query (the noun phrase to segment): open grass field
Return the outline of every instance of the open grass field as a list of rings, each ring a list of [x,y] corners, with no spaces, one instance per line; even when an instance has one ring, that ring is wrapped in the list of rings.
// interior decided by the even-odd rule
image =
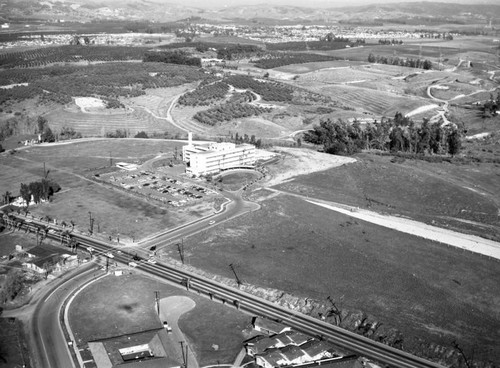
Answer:
[[[105,186],[89,179],[94,168],[108,167],[111,155],[113,163],[121,161],[141,163],[156,156],[160,152],[173,152],[175,146],[180,147],[182,143],[161,140],[127,139],[103,139],[90,142],[80,142],[49,146],[40,146],[18,151],[15,155],[6,155],[2,158],[0,179],[3,191],[8,190],[15,194],[19,192],[20,182],[28,183],[40,179],[43,175],[43,163],[46,162],[46,169],[50,170],[49,177],[60,185],[62,190],[54,196],[51,202],[32,207],[31,212],[38,215],[47,215],[65,222],[74,221],[78,230],[85,232],[88,227],[88,211],[92,212],[99,235],[106,238],[110,235],[115,236],[119,234],[122,241],[130,241],[164,229],[168,229],[186,221],[203,216],[213,211],[213,203],[198,203],[173,210],[154,201],[135,196],[123,190],[118,190],[110,186]]]
[[[447,220],[455,217],[455,222],[462,221],[463,231],[471,232],[475,234],[500,240],[500,229],[498,221],[500,202],[499,192],[500,187],[497,180],[500,169],[496,164],[456,165],[447,163],[435,164],[418,161],[405,161],[401,163],[392,163],[389,156],[359,155],[359,162],[338,168],[296,178],[294,181],[279,186],[280,189],[332,201],[410,217],[429,223],[435,222],[445,227],[456,227],[455,223],[449,224]]]
[[[6,229],[0,233],[0,256],[8,255],[14,252],[16,245],[21,245],[25,248],[29,248],[36,245],[36,238],[28,236],[25,232],[13,232]],[[4,269],[3,271],[8,271]]]
[[[451,120],[459,124],[463,124],[463,125],[467,130],[467,136],[469,136],[485,132],[493,132],[498,131],[500,120],[500,115],[488,118],[482,118],[482,112],[478,109],[468,109],[462,108],[455,106],[450,106],[449,109],[450,113],[449,114]]]
[[[178,295],[188,297],[194,300],[196,304],[195,308],[181,316],[179,320],[179,326],[188,339],[189,347],[195,352],[200,366],[215,364],[219,362],[231,364],[242,347],[242,342],[249,337],[244,335],[243,331],[251,321],[251,316],[246,315],[232,308],[213,302],[208,299],[156,280],[134,274],[126,274],[119,277],[107,276],[85,289],[76,297],[71,306],[69,314],[70,323],[78,343],[115,336],[156,328],[161,328],[162,324],[156,313],[155,307],[154,292],[158,289],[161,298]],[[107,315],[105,319],[95,318],[96,315]],[[214,349],[214,345],[218,345],[218,349]]]
[[[301,74],[332,68],[341,68],[362,65],[366,63],[360,62],[353,62],[342,60],[336,60],[334,61],[314,62],[288,65],[272,69],[272,70],[280,72],[295,74]]]
[[[448,345],[455,339],[467,352],[475,347],[476,359],[488,357],[494,361],[499,359],[497,347],[500,323],[499,292],[497,286],[500,279],[500,270],[496,262],[474,254],[466,254],[460,250],[367,223],[309,204],[301,199],[284,195],[261,201],[261,210],[225,223],[186,239],[184,247],[192,265],[223,277],[234,278],[227,264],[234,264],[241,279],[248,284],[274,288],[327,303],[328,295],[334,300],[339,308],[351,310],[362,310],[387,327],[396,327],[404,333],[405,350],[419,351],[422,342]],[[346,192],[332,184],[330,192]]]

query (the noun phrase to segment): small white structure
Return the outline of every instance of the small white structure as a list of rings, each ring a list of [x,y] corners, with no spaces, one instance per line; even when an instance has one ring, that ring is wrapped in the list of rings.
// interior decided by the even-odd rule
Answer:
[[[137,164],[128,163],[124,162],[117,162],[116,165],[119,168],[124,170],[131,171],[137,170],[138,166]]]
[[[248,144],[237,145],[233,143],[226,142],[222,143],[211,142],[200,144],[192,144],[192,134],[189,133],[188,145],[183,146],[183,161],[189,164],[186,169],[186,173],[196,176],[218,173],[223,170],[238,168],[254,168],[255,160],[255,146]]]

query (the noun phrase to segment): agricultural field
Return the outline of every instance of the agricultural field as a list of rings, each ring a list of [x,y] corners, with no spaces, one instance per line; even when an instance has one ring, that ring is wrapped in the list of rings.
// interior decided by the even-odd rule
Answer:
[[[423,99],[412,98],[389,92],[375,90],[364,88],[360,88],[355,85],[335,85],[333,86],[321,86],[315,87],[324,94],[329,95],[333,98],[338,100],[342,104],[353,108],[364,113],[369,116],[378,120],[383,116],[392,117],[398,111],[405,114],[419,107],[432,103]]]
[[[334,61],[313,62],[298,64],[289,65],[273,68],[274,71],[293,74],[302,74],[324,69],[333,68],[340,68],[353,66],[357,66],[367,64],[362,62],[354,62],[342,60],[332,60]]]

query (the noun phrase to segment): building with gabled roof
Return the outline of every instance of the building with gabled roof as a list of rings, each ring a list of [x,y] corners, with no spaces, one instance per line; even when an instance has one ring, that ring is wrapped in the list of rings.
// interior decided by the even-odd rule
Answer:
[[[321,359],[330,358],[337,355],[333,353],[334,349],[332,345],[325,341],[312,340],[300,346],[300,347],[309,358],[308,361],[313,361]]]
[[[256,364],[262,367],[267,368],[272,368],[281,366],[286,365],[288,361],[286,359],[281,353],[280,349],[276,348],[272,348],[267,350],[262,354],[257,354],[255,357]]]
[[[304,352],[299,346],[293,345],[289,345],[282,348],[281,349],[281,354],[285,357],[288,362],[287,366],[288,365],[292,365],[301,364],[308,361],[308,357],[304,354]]]
[[[312,339],[312,337],[306,335],[300,332],[293,330],[288,330],[290,331],[285,331],[273,337],[279,340],[281,342],[282,346],[286,346],[291,344],[294,345],[301,345]]]
[[[252,325],[255,330],[261,332],[265,333],[269,335],[276,335],[286,331],[291,331],[291,327],[282,324],[271,320],[259,317],[254,317],[252,320]]]

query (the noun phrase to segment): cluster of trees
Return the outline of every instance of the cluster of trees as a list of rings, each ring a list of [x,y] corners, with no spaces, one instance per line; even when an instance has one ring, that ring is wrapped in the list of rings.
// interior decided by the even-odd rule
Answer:
[[[37,205],[42,200],[49,200],[54,193],[58,192],[61,188],[57,183],[53,181],[43,177],[40,181],[32,182],[28,184],[21,183],[20,188],[20,195],[26,203],[28,207],[32,199]]]
[[[229,88],[228,84],[220,81],[209,84],[205,84],[201,85],[193,91],[188,92],[183,95],[178,99],[178,103],[182,105],[191,106],[207,106],[217,101],[223,100],[226,96],[228,92]]]
[[[276,54],[270,54],[264,58],[253,61],[255,66],[264,69],[268,69],[275,68],[287,65],[314,62],[319,62],[337,60],[338,58],[330,56],[314,54],[309,53],[307,54],[298,53],[290,54],[285,54],[280,53]]]
[[[20,133],[20,131],[19,122],[15,119],[11,119],[4,121],[0,122],[0,141],[4,140],[7,138]]]
[[[149,51],[144,54],[143,61],[146,62],[160,62],[172,64],[186,65],[191,66],[201,67],[201,59],[198,57],[193,57],[184,51],[180,50],[174,50],[172,51]]]
[[[47,119],[42,116],[39,116],[37,122],[37,131],[40,136],[40,141],[43,142],[53,142],[55,141],[55,137],[50,127],[49,127]]]
[[[238,103],[226,103],[206,110],[197,112],[193,117],[195,120],[208,125],[213,126],[219,122],[228,121],[239,118],[247,117],[262,114],[262,113],[271,111],[271,109],[259,107],[254,105]]]
[[[105,105],[107,109],[114,109],[125,108],[125,105],[118,100],[114,98],[110,98],[106,99],[106,105]]]
[[[428,60],[414,59],[404,58],[400,58],[396,56],[387,58],[386,56],[375,55],[371,52],[368,57],[368,62],[373,63],[395,65],[413,68],[418,68],[426,70],[432,69],[432,63]]]
[[[64,126],[61,130],[58,136],[58,139],[61,140],[66,140],[82,138],[82,134],[80,132],[76,132],[73,127],[68,127]]]
[[[334,122],[329,119],[321,121],[319,125],[304,135],[304,140],[313,144],[322,145],[324,151],[331,154],[346,155],[351,155],[365,149],[375,149],[393,152],[402,152],[421,155],[430,154],[446,154],[455,155],[459,153],[461,148],[461,133],[457,128],[449,125],[443,127],[439,122],[431,124],[425,119],[419,127],[410,119],[403,116],[398,112],[393,119],[383,119],[380,123],[368,124],[364,130],[358,122],[350,124],[341,120]]]
[[[493,94],[490,94],[490,99],[481,106],[482,116],[483,118],[487,118],[496,116],[497,115],[499,110],[500,110],[500,92],[498,92],[496,99],[494,98]]]
[[[15,299],[18,294],[22,291],[25,281],[24,274],[18,269],[12,268],[14,269],[9,270],[4,280],[3,286],[0,290],[0,304],[4,304],[10,301]]]
[[[225,60],[232,60],[249,57],[259,53],[263,50],[261,48],[255,45],[244,45],[239,44],[235,45],[226,45],[225,47],[221,47],[217,48],[217,58]]]
[[[129,135],[127,130],[125,129],[116,129],[115,132],[106,132],[105,137],[108,138],[127,138],[128,136]]]
[[[378,44],[383,45],[402,45],[403,43],[403,41],[401,40],[397,41],[399,40],[391,39],[393,40],[385,39],[379,39],[378,42]]]
[[[236,144],[241,144],[245,143],[252,144],[256,146],[256,148],[261,148],[262,146],[262,142],[261,138],[257,139],[255,135],[248,136],[248,134],[240,135],[237,131],[235,134],[231,133],[230,134],[230,142],[232,142]]]
[[[258,81],[249,76],[241,75],[232,75],[225,79],[226,83],[240,89],[248,89],[260,95],[265,101],[281,101],[283,102],[292,101],[293,97],[293,89],[286,85],[275,82],[264,82]]]

